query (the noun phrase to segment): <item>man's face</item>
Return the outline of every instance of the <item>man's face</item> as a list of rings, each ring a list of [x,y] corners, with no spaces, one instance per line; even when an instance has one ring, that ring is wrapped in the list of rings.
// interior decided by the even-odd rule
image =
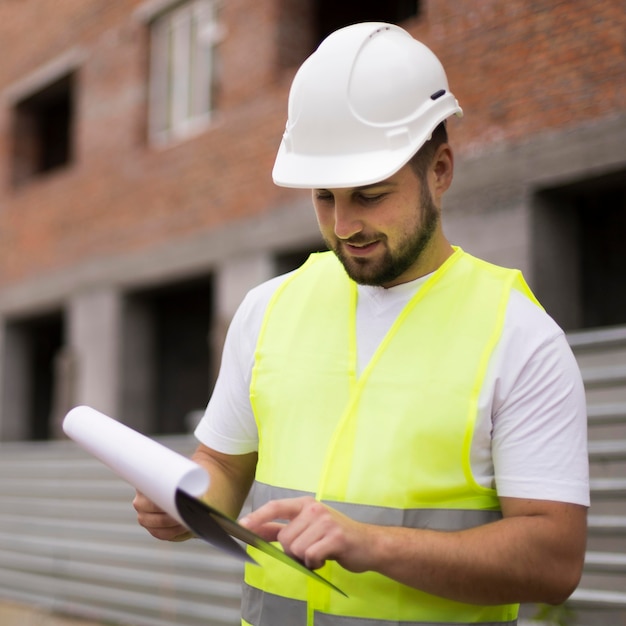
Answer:
[[[408,164],[391,177],[377,184],[345,189],[313,189],[313,202],[321,232],[329,248],[336,254],[350,277],[356,282],[361,284],[388,287],[415,279],[421,275],[423,257],[440,225],[440,216],[427,185],[422,183]]]

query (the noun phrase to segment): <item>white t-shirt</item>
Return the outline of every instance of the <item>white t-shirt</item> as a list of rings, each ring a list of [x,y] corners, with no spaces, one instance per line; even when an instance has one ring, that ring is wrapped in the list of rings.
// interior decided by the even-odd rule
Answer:
[[[586,403],[580,371],[563,332],[550,317],[514,289],[511,295],[501,339],[493,355],[479,401],[479,412],[471,452],[471,466],[478,484],[495,488],[500,496],[561,501],[589,506]],[[258,433],[249,397],[249,389],[257,340],[268,302],[286,276],[279,276],[264,283],[249,292],[234,316],[226,338],[218,380],[204,415],[195,432],[199,441],[209,447],[226,454],[241,454],[257,451]],[[428,278],[422,278],[390,288],[358,286],[357,323],[357,347],[359,372],[363,370],[400,311]]]

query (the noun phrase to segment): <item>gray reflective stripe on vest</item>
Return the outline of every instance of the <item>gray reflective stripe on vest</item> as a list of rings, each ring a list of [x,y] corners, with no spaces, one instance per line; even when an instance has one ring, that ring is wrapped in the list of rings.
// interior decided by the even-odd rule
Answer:
[[[448,531],[461,530],[478,526],[501,519],[501,511],[484,510],[452,509],[399,509],[329,501],[324,501],[329,505],[357,521],[379,525],[415,528],[425,528]],[[252,493],[252,508],[255,509],[269,500],[297,497],[313,494],[307,492],[270,486],[256,481]]]
[[[306,602],[286,598],[263,592],[244,583],[242,593],[242,617],[245,621],[253,626],[306,626],[307,620],[307,607]]]
[[[285,598],[272,594],[266,593],[244,584],[242,617],[245,621],[253,626],[307,626],[307,607],[306,602]],[[314,626],[465,626],[461,623],[412,621],[381,620],[340,616],[316,612],[314,619]],[[502,622],[491,622],[467,623],[466,626],[516,626],[517,620]]]

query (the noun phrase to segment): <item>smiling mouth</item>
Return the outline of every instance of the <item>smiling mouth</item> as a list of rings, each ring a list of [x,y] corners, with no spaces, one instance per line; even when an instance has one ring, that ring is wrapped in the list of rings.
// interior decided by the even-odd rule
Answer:
[[[365,243],[352,243],[344,241],[343,243],[346,251],[353,255],[358,256],[366,255],[377,247],[379,240],[374,241]]]

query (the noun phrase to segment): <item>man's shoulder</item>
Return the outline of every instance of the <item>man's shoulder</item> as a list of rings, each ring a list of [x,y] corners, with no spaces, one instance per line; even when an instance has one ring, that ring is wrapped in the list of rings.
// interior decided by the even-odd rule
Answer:
[[[566,335],[557,323],[542,307],[538,306],[523,293],[514,289],[511,293],[505,319],[505,331],[522,338],[530,344],[541,344]]]
[[[264,311],[272,297],[282,284],[292,276],[295,270],[290,272],[276,276],[263,282],[249,290],[242,302],[241,307],[250,310],[260,310]]]

